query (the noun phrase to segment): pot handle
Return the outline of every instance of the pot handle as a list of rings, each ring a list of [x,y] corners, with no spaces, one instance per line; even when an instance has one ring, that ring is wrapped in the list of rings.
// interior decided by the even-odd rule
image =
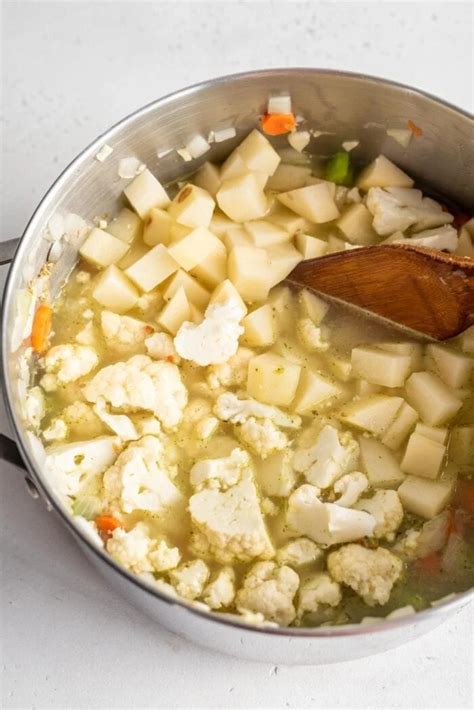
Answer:
[[[12,261],[15,253],[20,241],[19,239],[13,239],[9,240],[0,242],[0,266],[8,264]]]
[[[26,470],[24,462],[17,445],[14,441],[5,435],[0,433],[0,460],[4,460],[18,467]]]

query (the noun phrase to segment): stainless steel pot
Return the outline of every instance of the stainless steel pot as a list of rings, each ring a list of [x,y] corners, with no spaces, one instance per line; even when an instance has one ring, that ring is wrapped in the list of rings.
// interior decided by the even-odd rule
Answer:
[[[416,615],[369,626],[352,626],[306,629],[257,627],[239,622],[236,618],[212,614],[161,593],[116,564],[79,530],[52,490],[42,471],[40,447],[27,432],[22,411],[22,391],[18,384],[20,356],[12,348],[17,292],[44,267],[51,245],[41,237],[51,216],[58,212],[74,212],[87,219],[115,207],[124,185],[117,175],[118,159],[135,155],[166,183],[194,169],[200,161],[223,159],[257,121],[271,92],[290,91],[295,110],[306,118],[310,127],[330,133],[312,141],[310,152],[327,154],[340,146],[341,140],[360,140],[357,156],[363,162],[382,152],[423,183],[468,209],[474,207],[474,138],[472,116],[434,97],[395,83],[361,75],[310,69],[282,69],[235,75],[206,82],[158,100],[128,116],[98,138],[71,163],[48,191],[28,224],[14,257],[4,295],[2,341],[4,391],[21,458],[11,442],[2,436],[0,454],[18,464],[23,460],[30,488],[49,510],[53,509],[92,562],[110,583],[135,605],[170,630],[207,647],[252,660],[288,663],[328,663],[358,658],[393,648],[437,626],[469,601],[469,592]],[[229,125],[237,127],[236,139],[215,145],[199,162],[185,163],[173,152],[157,160],[157,151],[182,147],[193,135]],[[51,290],[55,294],[73,265],[78,250],[68,243],[50,271]],[[423,128],[423,137],[412,141],[407,151],[385,134],[386,127],[405,127],[409,118]],[[103,164],[94,157],[105,142],[115,150]],[[0,263],[8,262],[14,241],[1,245]]]

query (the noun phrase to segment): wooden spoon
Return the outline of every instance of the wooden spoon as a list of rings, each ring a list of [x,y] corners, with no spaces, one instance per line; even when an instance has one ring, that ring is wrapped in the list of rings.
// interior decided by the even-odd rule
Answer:
[[[394,244],[352,249],[301,262],[288,277],[288,281],[295,285],[308,287],[327,295],[352,304],[438,340],[443,340],[454,337],[474,323],[474,258],[460,257],[427,248]]]

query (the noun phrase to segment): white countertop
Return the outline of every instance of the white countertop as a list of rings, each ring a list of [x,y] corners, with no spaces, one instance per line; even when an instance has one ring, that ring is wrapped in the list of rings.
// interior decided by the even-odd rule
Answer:
[[[162,94],[216,75],[272,66],[319,66],[371,73],[418,86],[466,108],[472,107],[472,70],[469,78],[469,58],[472,54],[472,20],[468,3],[400,2],[396,3],[238,2],[71,3],[65,2],[7,3],[3,5],[3,150],[2,239],[19,236],[32,210],[53,179],[81,148],[119,118]],[[202,650],[151,623],[106,586],[55,518],[27,495],[21,471],[3,463],[1,470],[2,589],[1,704],[3,708],[179,708],[183,707],[464,708],[472,705],[473,619],[472,605],[426,636],[403,647],[368,659],[329,666],[293,667],[243,662]],[[0,430],[7,431],[1,411]]]

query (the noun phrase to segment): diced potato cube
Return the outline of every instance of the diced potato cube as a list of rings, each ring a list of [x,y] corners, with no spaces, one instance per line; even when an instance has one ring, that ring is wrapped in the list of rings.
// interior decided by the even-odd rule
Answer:
[[[181,286],[168,303],[164,306],[157,319],[158,324],[174,336],[176,334],[183,322],[190,320],[190,307],[184,290]]]
[[[447,347],[435,344],[429,344],[426,349],[427,356],[433,362],[433,369],[447,385],[453,388],[460,388],[467,384],[470,378],[474,364],[474,360],[468,356],[451,349]]]
[[[250,171],[263,173],[270,176],[274,174],[281,160],[279,155],[265,136],[262,135],[258,130],[254,129],[240,144],[236,149],[236,151],[247,167]]]
[[[284,243],[289,241],[290,237],[286,230],[271,223],[265,220],[256,220],[245,223],[245,228],[250,238],[251,243],[259,248],[263,248],[278,244]]]
[[[324,255],[327,251],[328,247],[327,241],[307,234],[297,234],[295,238],[295,245],[302,255],[303,260],[317,258]]]
[[[327,254],[336,253],[342,251],[346,251],[350,246],[347,242],[333,234],[330,234],[328,238],[327,245]]]
[[[301,254],[291,243],[272,246],[267,249],[267,254],[270,262],[268,276],[270,280],[270,288],[284,280],[302,260]]]
[[[337,221],[336,224],[350,243],[361,245],[370,245],[374,244],[379,240],[377,234],[372,226],[373,216],[364,204],[354,204],[348,207]]]
[[[351,360],[354,375],[376,384],[386,387],[402,387],[411,369],[411,357],[408,355],[403,355],[392,353],[373,347],[358,347],[352,349]]]
[[[174,221],[167,212],[159,208],[152,208],[145,220],[144,226],[143,241],[150,246],[154,246],[161,243],[161,244],[168,245],[171,240],[171,229]]]
[[[192,303],[189,303],[190,319],[190,321],[196,324],[197,324],[201,323],[204,318],[204,313],[199,309]]]
[[[285,191],[289,191],[305,186],[312,174],[310,166],[294,165],[284,163],[280,163],[274,173],[269,179],[267,184],[267,188],[278,192]]]
[[[454,253],[460,256],[464,256],[474,258],[474,246],[473,239],[468,229],[463,225],[459,231],[458,243],[457,247]]]
[[[139,293],[135,287],[123,273],[120,269],[112,264],[97,277],[92,294],[93,298],[106,308],[116,313],[122,314],[134,307],[139,298]]]
[[[163,295],[166,300],[170,300],[177,292],[181,288],[183,288],[189,303],[196,305],[200,310],[204,310],[208,304],[210,299],[210,293],[193,277],[180,268],[164,285]]]
[[[223,242],[228,252],[232,251],[235,246],[252,246],[250,236],[246,230],[243,226],[234,225],[228,229],[225,233],[223,237]]]
[[[127,208],[123,208],[119,213],[108,225],[106,231],[125,242],[129,244],[135,240],[140,235],[142,228],[142,221],[138,215]]]
[[[419,417],[417,411],[405,402],[403,402],[395,418],[392,423],[385,432],[381,440],[387,447],[393,450],[398,450],[412,431]]]
[[[456,484],[455,478],[443,480],[432,480],[421,477],[413,476],[408,476],[399,488],[398,493],[403,507],[409,512],[427,519],[432,519],[442,511],[448,504],[453,496]]]
[[[234,222],[230,219],[217,208],[215,208],[211,221],[209,225],[209,229],[217,236],[222,239],[228,229],[235,226]]]
[[[304,317],[309,317],[315,325],[319,325],[326,315],[329,309],[329,305],[321,298],[307,289],[302,289],[298,295],[298,302],[301,314]]]
[[[299,381],[301,370],[300,366],[272,353],[265,353],[252,358],[249,362],[247,389],[249,395],[264,403],[280,406],[287,406],[291,403],[295,396]]]
[[[375,394],[355,400],[344,405],[339,414],[339,419],[343,422],[363,430],[368,431],[376,435],[383,435],[393,421],[403,402],[401,397],[390,396],[379,394]]]
[[[232,301],[238,303],[241,309],[242,317],[244,317],[247,312],[247,307],[233,283],[228,279],[226,279],[212,292],[209,303],[212,304],[218,303],[223,304]]]
[[[384,342],[386,343],[377,343],[376,347],[395,353],[403,355],[410,355],[411,359],[411,367],[412,371],[416,371],[422,369],[423,365],[423,346],[419,343],[405,342],[407,343]]]
[[[367,191],[372,187],[405,187],[409,188],[413,187],[414,181],[405,173],[392,162],[383,155],[380,155],[362,171],[358,177],[356,182],[356,186],[363,190]]]
[[[440,472],[446,453],[446,447],[442,444],[415,431],[409,438],[406,450],[401,463],[402,470],[407,473],[432,479],[436,479]]]
[[[274,453],[263,460],[259,461],[257,472],[257,479],[262,492],[265,496],[280,497],[288,497],[290,494],[296,482],[296,475],[292,467],[292,463],[293,451],[286,449]]]
[[[245,301],[249,302],[265,300],[268,295],[270,287],[270,262],[266,251],[252,246],[235,246],[229,254],[227,267],[229,277],[239,293]]]
[[[399,464],[393,453],[383,444],[375,439],[361,436],[359,440],[362,469],[366,474],[372,487],[377,488],[396,488],[405,480],[405,476],[401,469]]]
[[[125,270],[137,261],[142,257],[149,252],[150,248],[140,240],[138,240],[132,244],[130,248],[122,259],[115,264],[121,269]]]
[[[294,326],[293,305],[293,301],[294,299],[291,290],[286,286],[279,286],[272,289],[268,297],[268,301],[276,317],[277,327],[279,332],[284,332],[290,330]]]
[[[170,200],[165,190],[155,176],[146,168],[136,177],[131,181],[124,191],[126,197],[139,216],[144,219],[152,207],[165,208],[170,204]]]
[[[172,258],[167,249],[164,245],[158,244],[131,266],[126,269],[125,273],[142,291],[147,292],[151,290],[168,278],[171,274],[178,270],[179,266],[176,261]]]
[[[82,258],[98,267],[106,267],[119,261],[129,249],[129,245],[123,241],[104,231],[98,228],[93,228],[88,236],[79,249],[79,253]]]
[[[454,427],[451,432],[448,451],[449,453],[449,458],[460,465],[474,465],[474,426],[470,425],[466,426]]]
[[[410,404],[416,409],[424,423],[434,426],[442,425],[452,419],[462,406],[462,400],[458,398],[446,384],[435,374],[428,372],[414,372],[408,379],[406,383],[406,388],[407,398]]]
[[[226,250],[222,242],[214,234],[204,227],[198,227],[182,238],[171,243],[168,247],[168,251],[172,258],[184,269],[188,271],[205,261],[209,255],[218,250],[225,255]]]
[[[180,191],[173,200],[169,208],[169,214],[180,224],[185,226],[194,228],[199,227],[208,227],[211,221],[215,205],[214,199],[206,190],[191,184],[186,184]]]
[[[198,280],[208,288],[212,289],[227,278],[227,251],[223,243],[219,241],[218,245],[211,253],[207,255],[206,259],[196,266],[191,272]]]
[[[298,388],[293,402],[290,407],[297,413],[303,415],[314,414],[318,412],[324,403],[324,410],[331,399],[333,402],[344,394],[343,388],[338,384],[329,378],[311,370],[305,369],[301,374]]]
[[[340,214],[335,202],[327,185],[323,183],[312,185],[287,192],[278,194],[277,198],[283,205],[292,210],[304,218],[312,222],[319,223],[324,223],[338,218]]]
[[[235,221],[240,223],[258,219],[264,216],[267,210],[267,198],[255,175],[249,173],[244,175],[229,179],[224,181],[216,195],[217,203],[223,212]]]
[[[474,325],[466,329],[459,337],[460,343],[461,343],[461,347],[463,351],[470,354],[474,354]]]
[[[266,219],[272,223],[283,228],[292,236],[300,232],[309,232],[312,227],[311,221],[307,220],[279,204],[271,213],[267,215]]]
[[[433,427],[427,425],[422,423],[418,423],[415,427],[415,432],[434,441],[444,445],[447,443],[449,431],[447,428]]]
[[[221,166],[220,176],[222,181],[226,180],[246,174],[250,171],[249,170],[246,164],[236,148],[228,157]]]
[[[246,345],[253,347],[264,347],[272,345],[275,341],[277,335],[274,314],[272,308],[269,304],[265,305],[251,312],[243,319],[241,323],[245,330],[243,336]]]
[[[211,196],[215,196],[220,186],[221,182],[220,170],[218,166],[209,162],[205,162],[199,169],[193,177],[192,179],[194,184],[208,192]]]

